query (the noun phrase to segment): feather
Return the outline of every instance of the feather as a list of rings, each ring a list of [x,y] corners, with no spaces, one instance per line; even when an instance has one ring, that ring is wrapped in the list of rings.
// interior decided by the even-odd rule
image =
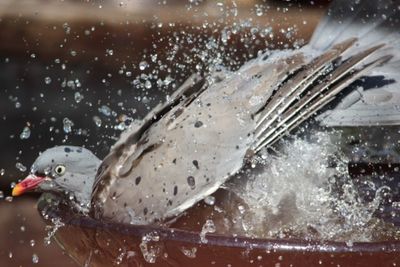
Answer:
[[[353,36],[359,39],[356,46],[346,51],[350,54],[370,45],[385,44],[385,51],[382,50],[378,57],[384,54],[393,56],[390,61],[380,66],[376,66],[370,72],[349,87],[350,91],[356,92],[343,97],[317,118],[323,125],[331,127],[342,126],[349,126],[400,125],[399,109],[400,91],[400,76],[399,72],[400,66],[400,11],[398,1],[388,0],[369,1],[365,0],[340,0],[334,2],[323,22],[319,24],[311,40],[310,45],[313,49],[320,50],[339,40]]]

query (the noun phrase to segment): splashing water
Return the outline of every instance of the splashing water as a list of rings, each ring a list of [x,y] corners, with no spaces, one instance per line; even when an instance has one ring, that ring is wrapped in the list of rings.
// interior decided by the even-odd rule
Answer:
[[[63,227],[65,224],[61,222],[61,219],[59,218],[54,218],[50,221],[52,221],[52,225],[46,226],[47,231],[48,229],[47,235],[44,239],[44,241],[45,245],[49,245],[51,242],[51,240],[55,235],[59,228]]]
[[[237,212],[238,222],[235,231],[240,232],[244,231],[245,235],[267,238],[283,238],[294,237],[325,240],[347,241],[350,243],[354,241],[369,241],[379,238],[377,231],[384,223],[374,216],[382,203],[384,187],[378,189],[373,200],[369,202],[363,201],[351,179],[347,169],[348,159],[341,153],[339,145],[334,143],[330,134],[320,132],[313,135],[313,140],[309,141],[298,138],[293,141],[285,141],[281,150],[275,154],[264,153],[257,160],[257,166],[263,165],[262,170],[252,174],[243,187],[243,181],[233,185],[233,191],[242,198],[246,207],[242,206]]]
[[[204,225],[203,224],[202,230],[200,234],[200,238],[202,243],[208,243],[208,240],[206,238],[206,234],[209,233],[214,233],[216,232],[216,228],[214,222],[211,220],[207,220]]]
[[[195,258],[196,258],[197,248],[195,247],[190,248],[182,247],[181,250],[183,254],[187,257],[192,259]]]
[[[151,242],[158,242],[160,239],[159,235],[155,232],[154,232],[146,234],[142,237],[142,241],[139,246],[143,256],[146,262],[151,263],[155,263],[158,256],[160,255],[161,251],[160,247],[156,246],[158,245],[153,245],[155,246],[148,244]]]

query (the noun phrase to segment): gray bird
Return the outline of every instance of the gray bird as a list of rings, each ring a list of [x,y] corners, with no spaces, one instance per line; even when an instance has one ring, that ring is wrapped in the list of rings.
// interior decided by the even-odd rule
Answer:
[[[269,51],[248,62],[235,72],[223,71],[211,75],[211,79],[203,79],[193,76],[188,80],[172,95],[171,100],[154,108],[138,125],[132,125],[123,133],[106,158],[101,162],[88,150],[76,147],[62,146],[49,149],[42,153],[33,165],[31,174],[14,188],[13,194],[17,195],[32,189],[61,195],[81,211],[97,219],[124,223],[141,224],[163,222],[178,215],[218,189],[228,178],[242,169],[248,161],[262,149],[271,145],[330,103],[345,89],[355,89],[334,108],[317,117],[322,123],[330,126],[343,125],[386,125],[400,122],[398,80],[400,76],[400,40],[398,30],[400,26],[400,10],[395,1],[339,0],[333,3],[327,15],[317,28],[309,44],[295,50]]]

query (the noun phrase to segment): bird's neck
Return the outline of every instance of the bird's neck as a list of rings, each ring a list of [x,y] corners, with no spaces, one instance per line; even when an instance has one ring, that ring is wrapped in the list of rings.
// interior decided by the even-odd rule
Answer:
[[[90,208],[91,196],[92,189],[95,177],[94,173],[93,176],[85,175],[86,176],[74,175],[74,183],[67,181],[68,186],[64,185],[60,186],[62,196],[60,196],[63,202],[74,210],[80,213],[87,214]]]
[[[87,214],[88,214],[90,207],[90,199],[91,193],[89,192],[83,192],[76,194],[76,193],[72,196],[71,203],[72,204],[74,209],[80,213]]]

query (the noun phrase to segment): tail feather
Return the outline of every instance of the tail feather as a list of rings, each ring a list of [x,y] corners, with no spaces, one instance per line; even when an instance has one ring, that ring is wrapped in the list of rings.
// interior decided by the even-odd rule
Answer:
[[[267,145],[271,145],[288,132],[289,132],[298,126],[307,119],[313,115],[324,106],[330,102],[335,99],[335,96],[352,83],[367,73],[372,69],[386,62],[392,58],[389,54],[388,56],[384,56],[364,66],[360,69],[354,72],[347,77],[346,78],[330,88],[329,92],[319,98],[313,100],[310,98],[303,99],[303,100],[293,107],[293,111],[288,114],[286,118],[282,120],[287,122],[274,130],[275,131],[261,144],[257,147],[256,151],[258,151],[262,148]],[[321,93],[319,91],[313,96],[317,96]],[[306,103],[308,100],[312,100],[308,104]],[[325,89],[326,89],[330,86],[327,85]]]
[[[335,0],[332,5],[327,15],[316,29],[310,43],[310,48],[315,50],[322,51],[334,43],[350,37],[358,38],[357,44],[346,51],[349,56],[366,47],[382,43],[387,45],[376,56],[391,55],[392,59],[381,66],[377,66],[360,81],[356,82],[358,93],[345,96],[341,102],[318,117],[322,124],[329,126],[360,126],[383,125],[400,125],[400,115],[398,111],[398,102],[400,98],[400,30],[400,14],[399,1],[393,0],[378,0],[374,1],[364,0]]]
[[[326,16],[316,29],[310,42],[311,47],[317,50],[325,50],[333,44],[342,41],[351,37],[357,37],[363,45],[370,45],[383,40],[387,40],[388,34],[398,32],[400,25],[400,11],[398,8],[398,1],[390,0],[378,0],[374,1],[366,0],[336,0],[330,7]]]
[[[307,110],[313,114],[317,111],[316,107],[323,107],[330,100],[342,90],[331,90],[331,86],[343,79],[342,83],[352,79],[344,77],[358,67],[361,62],[365,62],[369,56],[370,56],[384,45],[378,45],[364,50],[341,62],[340,61],[335,64],[343,53],[355,43],[356,39],[351,39],[336,45],[331,49],[313,60],[300,71],[296,73],[294,77],[279,88],[278,91],[267,104],[259,117],[255,134],[256,141],[252,148],[257,151],[263,147],[270,144],[278,136],[296,122],[301,120],[305,116],[301,110]],[[318,96],[326,101],[319,101],[319,104],[311,109],[306,106],[313,103]],[[323,94],[330,96],[325,98]],[[339,88],[344,89],[344,87]]]
[[[302,69],[295,74],[290,80],[281,86],[273,96],[264,109],[259,113],[258,118],[257,126],[255,134],[256,138],[259,138],[271,125],[271,124],[275,122],[289,106],[297,101],[301,94],[308,89],[317,79],[326,74],[332,63],[340,57],[340,55],[354,43],[357,39],[351,39],[335,46],[330,50],[315,58],[308,64],[302,67]]]
[[[380,57],[371,63],[368,59],[372,54],[383,46],[379,45],[364,50],[335,66],[330,69],[325,69],[315,77],[319,78],[310,83],[306,83],[304,87],[298,87],[297,92],[289,96],[281,95],[278,97],[289,99],[288,103],[282,101],[280,105],[274,105],[273,110],[275,114],[271,117],[266,117],[260,128],[262,131],[257,132],[257,141],[254,145],[254,150],[258,152],[262,147],[270,145],[285,132],[289,131],[306,119],[313,115],[317,111],[331,101],[339,93],[362,74],[371,69],[371,66],[377,66],[382,60],[386,61],[391,57],[384,56]],[[361,63],[365,63],[361,67],[357,69]],[[328,61],[327,63],[333,64]]]

